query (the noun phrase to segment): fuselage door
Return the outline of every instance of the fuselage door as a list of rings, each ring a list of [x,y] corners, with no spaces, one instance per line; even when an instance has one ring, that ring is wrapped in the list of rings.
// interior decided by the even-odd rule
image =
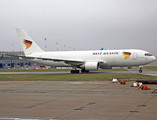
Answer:
[[[133,53],[133,60],[137,60],[137,53]]]

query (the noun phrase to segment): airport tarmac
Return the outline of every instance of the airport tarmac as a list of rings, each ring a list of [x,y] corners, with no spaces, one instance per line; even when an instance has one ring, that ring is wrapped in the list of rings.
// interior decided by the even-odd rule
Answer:
[[[110,81],[98,81],[100,82],[94,81],[63,81],[57,82],[59,81],[0,81],[0,120],[145,120],[149,119],[152,120],[156,120],[157,116],[157,103],[156,105],[157,97],[157,93],[151,93],[151,91],[157,88],[157,84],[149,84],[150,90],[140,90],[136,87],[131,87],[133,81],[127,82],[126,81],[126,85],[122,85],[119,83],[113,83]]]

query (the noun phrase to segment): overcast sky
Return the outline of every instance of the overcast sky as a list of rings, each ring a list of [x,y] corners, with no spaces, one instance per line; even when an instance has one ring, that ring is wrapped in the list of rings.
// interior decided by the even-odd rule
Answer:
[[[46,42],[47,47],[46,50],[50,51],[51,50],[53,51],[58,49],[61,50],[89,50],[100,49],[102,46],[105,49],[140,49],[148,51],[157,57],[157,0],[0,0],[0,43],[1,41],[0,51],[12,51],[13,48],[15,52],[16,51],[22,51],[22,48],[15,30],[16,27],[20,27],[24,29],[35,42],[45,51],[45,37],[47,39]],[[58,41],[58,45],[56,44]]]

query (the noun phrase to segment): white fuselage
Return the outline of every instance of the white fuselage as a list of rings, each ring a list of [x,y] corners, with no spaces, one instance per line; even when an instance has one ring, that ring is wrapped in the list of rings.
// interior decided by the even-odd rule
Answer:
[[[137,66],[144,65],[152,62],[157,59],[153,56],[146,56],[146,52],[147,54],[148,52],[142,50],[132,49],[125,49],[123,50],[102,50],[84,51],[67,51],[43,52],[35,53],[28,55],[27,56],[27,57],[31,57],[52,58],[66,59],[70,59],[81,60],[85,62],[99,62],[100,64],[100,68],[111,67],[120,67]],[[69,67],[72,65],[68,64],[64,64],[66,63],[62,61],[60,61],[44,60],[40,59],[24,59],[30,61],[37,63],[48,65],[56,67]],[[129,52],[130,54],[130,56],[129,57],[125,59],[125,57],[123,54],[123,52]]]

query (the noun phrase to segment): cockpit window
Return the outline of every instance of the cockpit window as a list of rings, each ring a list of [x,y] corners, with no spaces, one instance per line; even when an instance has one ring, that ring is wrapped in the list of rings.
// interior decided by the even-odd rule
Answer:
[[[145,53],[145,56],[153,56],[149,53]]]

